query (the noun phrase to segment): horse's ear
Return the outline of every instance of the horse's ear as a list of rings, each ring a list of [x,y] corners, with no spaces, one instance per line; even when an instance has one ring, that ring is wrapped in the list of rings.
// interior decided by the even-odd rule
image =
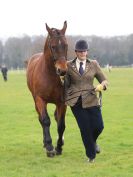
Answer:
[[[46,27],[47,30],[50,35],[51,33],[51,28],[46,24],[48,23],[45,23]]]
[[[66,22],[65,20],[64,25],[61,31],[62,31],[62,32],[64,35],[67,27],[67,20]]]

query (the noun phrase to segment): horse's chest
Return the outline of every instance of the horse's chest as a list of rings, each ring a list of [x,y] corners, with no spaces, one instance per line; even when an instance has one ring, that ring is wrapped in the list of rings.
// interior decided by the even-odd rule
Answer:
[[[49,82],[49,84],[47,85],[44,84],[44,88],[43,86],[41,93],[44,99],[51,102],[56,102],[54,101],[62,99],[63,95],[63,90],[61,84],[59,84],[54,81],[53,82]]]

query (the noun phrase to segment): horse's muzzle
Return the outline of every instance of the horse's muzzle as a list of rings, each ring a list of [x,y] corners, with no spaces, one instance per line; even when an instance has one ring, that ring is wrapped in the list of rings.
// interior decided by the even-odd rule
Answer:
[[[63,70],[59,68],[57,68],[56,71],[57,75],[61,76],[65,76],[66,72],[66,70]]]

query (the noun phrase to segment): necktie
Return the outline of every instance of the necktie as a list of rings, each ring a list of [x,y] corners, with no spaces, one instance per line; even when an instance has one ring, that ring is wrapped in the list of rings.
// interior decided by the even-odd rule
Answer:
[[[83,63],[84,62],[80,62],[79,73],[82,75],[84,73],[83,66],[82,67]]]

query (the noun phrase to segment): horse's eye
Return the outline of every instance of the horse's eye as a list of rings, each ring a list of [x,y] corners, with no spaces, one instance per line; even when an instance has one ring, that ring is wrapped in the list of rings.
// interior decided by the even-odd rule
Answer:
[[[52,46],[52,49],[55,50],[55,46]]]

